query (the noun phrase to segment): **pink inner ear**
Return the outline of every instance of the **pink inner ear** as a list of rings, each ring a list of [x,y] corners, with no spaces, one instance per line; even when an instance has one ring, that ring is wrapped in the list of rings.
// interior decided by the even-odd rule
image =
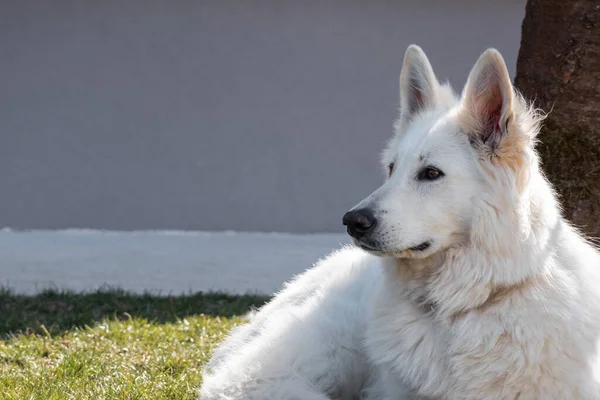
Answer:
[[[422,83],[418,80],[416,76],[411,75],[409,81],[410,88],[409,95],[408,104],[409,112],[411,115],[417,112],[425,107],[425,96],[423,92]]]
[[[493,147],[494,146],[498,145],[501,138],[500,121],[502,111],[503,99],[501,91],[497,88],[490,88],[485,92],[481,93],[477,102],[480,105],[476,108],[482,123],[483,132],[480,133],[483,142]]]
[[[410,109],[411,113],[413,113],[423,108],[424,108],[425,104],[424,96],[420,89],[416,89],[418,88],[413,88],[412,98],[413,100],[410,106],[411,110]]]
[[[492,111],[490,117],[494,131],[499,131],[500,129],[499,123],[501,114],[501,108],[502,110],[501,103],[500,105],[496,107],[496,109]]]

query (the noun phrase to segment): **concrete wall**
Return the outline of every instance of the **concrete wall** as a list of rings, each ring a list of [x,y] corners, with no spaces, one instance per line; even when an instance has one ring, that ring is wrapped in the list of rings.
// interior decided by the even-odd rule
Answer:
[[[397,81],[405,46],[414,42],[424,47],[440,79],[450,79],[460,90],[474,61],[486,47],[498,47],[514,74],[525,0],[365,1],[361,0],[161,1],[149,0],[55,1],[3,0],[0,17],[0,225],[21,228],[54,228],[247,230],[300,232],[341,231],[341,215],[382,181],[377,157],[390,132],[398,101]]]

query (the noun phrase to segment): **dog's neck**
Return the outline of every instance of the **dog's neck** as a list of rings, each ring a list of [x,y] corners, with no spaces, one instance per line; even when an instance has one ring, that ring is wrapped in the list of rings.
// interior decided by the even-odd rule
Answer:
[[[522,198],[522,202],[518,207],[506,208],[501,199],[483,199],[478,207],[468,240],[424,259],[406,259],[388,258],[382,260],[388,279],[386,284],[399,285],[408,297],[425,311],[432,311],[441,316],[452,317],[472,311],[485,309],[490,305],[533,284],[547,272],[548,258],[554,253],[546,249],[556,246],[559,235],[564,226],[561,218],[555,211],[555,206],[549,202],[548,197],[555,199],[551,189],[541,174],[536,179],[535,189]]]

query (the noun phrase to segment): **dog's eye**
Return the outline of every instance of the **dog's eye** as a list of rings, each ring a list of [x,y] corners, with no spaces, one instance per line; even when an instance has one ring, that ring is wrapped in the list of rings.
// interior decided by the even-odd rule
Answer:
[[[394,166],[395,165],[394,162],[391,162],[388,166],[388,176],[391,176],[392,172],[393,172]]]
[[[418,176],[418,180],[425,181],[431,181],[436,180],[444,176],[444,173],[435,167],[429,166],[428,167],[424,168],[419,172]]]

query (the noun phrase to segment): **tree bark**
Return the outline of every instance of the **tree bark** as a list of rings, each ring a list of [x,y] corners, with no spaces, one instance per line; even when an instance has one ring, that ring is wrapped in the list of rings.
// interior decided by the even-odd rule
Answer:
[[[549,113],[539,137],[541,141],[538,147],[546,174],[561,196],[565,217],[586,233],[595,237],[600,236],[600,0],[528,0],[522,28],[522,37],[517,63],[515,85],[527,99],[535,101],[536,106]]]

